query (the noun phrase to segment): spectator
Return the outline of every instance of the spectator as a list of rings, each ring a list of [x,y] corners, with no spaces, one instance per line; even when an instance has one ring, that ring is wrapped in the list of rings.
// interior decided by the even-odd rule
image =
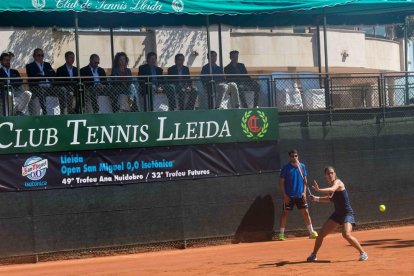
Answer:
[[[225,75],[237,75],[235,76],[226,76],[227,80],[231,80],[236,83],[239,90],[240,101],[243,108],[247,108],[248,106],[246,99],[245,92],[250,90],[254,92],[254,101],[253,106],[256,107],[258,106],[258,102],[260,90],[260,87],[256,81],[251,79],[251,77],[247,75],[248,73],[246,68],[244,64],[238,62],[239,55],[238,51],[235,50],[230,52],[230,58],[231,62],[224,68]]]
[[[175,65],[171,66],[168,70],[168,75],[176,76],[174,84],[172,86],[173,91],[178,95],[178,105],[180,110],[193,110],[195,103],[197,95],[197,91],[192,85],[188,66],[184,66],[185,56],[180,53],[175,56]],[[175,98],[173,98],[174,102],[170,104],[175,109]],[[188,95],[187,104],[185,104],[185,96]]]
[[[202,79],[207,86],[209,106],[210,109],[214,106],[212,100],[214,95],[213,90],[217,86],[217,94],[215,98],[218,103],[214,107],[222,109],[233,108],[240,108],[240,103],[239,94],[237,86],[234,82],[226,83],[224,74],[222,68],[216,64],[217,60],[217,53],[214,51],[210,51],[210,54],[207,54],[207,58],[209,61],[209,63],[203,66],[201,73],[203,75],[211,75],[208,77],[202,77]],[[207,85],[209,80],[211,85]],[[211,64],[211,73],[210,70],[210,62]],[[217,84],[214,86],[215,83],[219,83]]]
[[[146,57],[146,64],[140,66],[138,70],[138,76],[149,76],[148,80],[152,85],[146,85],[142,83],[141,84],[143,96],[145,98],[151,93],[166,93],[169,102],[169,106],[172,107],[174,94],[173,91],[165,91],[165,87],[160,83],[160,77],[157,76],[163,76],[163,69],[157,66],[157,54],[154,52],[149,52]],[[144,110],[148,110],[146,101],[144,99]],[[150,108],[152,111],[152,102],[150,102]]]
[[[0,70],[0,77],[5,79],[0,81],[1,93],[3,95],[3,93],[8,93],[12,97],[13,105],[13,115],[28,115],[28,107],[32,94],[31,92],[27,91],[23,91],[21,88],[22,81],[20,75],[18,71],[10,68],[11,60],[14,55],[10,53],[2,53],[0,56],[1,69]],[[4,97],[1,98],[0,102],[3,102]]]
[[[36,48],[33,52],[34,61],[26,65],[26,73],[29,78],[29,86],[33,94],[29,107],[30,113],[36,115],[40,115],[39,111],[35,104],[35,100],[38,100],[43,114],[47,113],[45,102],[47,96],[55,96],[51,87],[52,78],[55,77],[55,72],[51,67],[50,63],[44,61],[44,53],[42,49]]]
[[[112,85],[118,89],[119,89],[118,103],[119,103],[118,107],[120,112],[126,112],[131,111],[131,105],[133,104],[133,110],[138,110],[136,103],[132,104],[132,101],[135,97],[137,100],[137,94],[135,86],[132,81],[132,75],[131,71],[128,67],[129,59],[125,52],[118,52],[115,56],[111,72],[111,76],[115,76],[112,81]]]
[[[61,96],[60,104],[63,110],[66,108],[68,113],[74,113],[73,106],[73,100],[75,99],[75,95],[77,95],[77,91],[75,88],[76,84],[74,78],[79,76],[78,67],[73,66],[75,59],[75,54],[71,51],[65,52],[65,64],[58,68],[56,72],[56,77],[62,77],[66,79],[57,79],[58,82],[62,82],[62,85],[60,87]],[[79,100],[76,96],[76,105],[78,105]],[[75,109],[79,111],[79,106]]]
[[[94,113],[102,112],[98,104],[98,96],[107,96],[111,98],[111,106],[113,107],[114,100],[113,102],[111,95],[108,91],[106,85],[106,74],[103,68],[99,67],[100,61],[100,57],[96,54],[91,54],[88,65],[80,69],[80,76],[87,77],[82,79],[85,81],[85,94],[86,104],[90,103],[92,105],[92,109]]]

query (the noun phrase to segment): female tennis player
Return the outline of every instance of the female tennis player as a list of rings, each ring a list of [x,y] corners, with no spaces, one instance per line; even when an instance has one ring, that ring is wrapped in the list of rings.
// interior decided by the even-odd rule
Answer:
[[[321,202],[326,203],[333,202],[334,204],[335,211],[325,223],[322,228],[315,242],[314,249],[311,255],[307,259],[308,262],[312,262],[317,260],[317,253],[321,246],[324,238],[330,233],[334,231],[339,225],[343,225],[342,236],[355,248],[360,252],[359,260],[364,261],[368,259],[368,255],[364,250],[356,238],[351,235],[352,229],[355,224],[354,214],[350,203],[347,191],[343,182],[337,178],[335,169],[331,166],[325,168],[324,173],[325,173],[325,177],[330,187],[326,188],[319,188],[318,184],[314,179],[313,188],[315,191],[328,195],[321,197],[311,195],[311,200],[315,202]]]

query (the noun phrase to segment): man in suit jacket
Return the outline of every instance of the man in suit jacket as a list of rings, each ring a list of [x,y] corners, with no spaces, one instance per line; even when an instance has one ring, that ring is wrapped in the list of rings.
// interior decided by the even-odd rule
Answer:
[[[247,108],[247,104],[244,92],[250,90],[254,90],[254,107],[258,106],[258,101],[260,89],[259,85],[256,81],[251,79],[244,64],[238,62],[239,55],[238,51],[235,50],[230,52],[230,58],[231,62],[224,68],[224,73],[227,75],[238,75],[236,76],[226,76],[227,80],[232,81],[236,83],[239,89],[239,94],[242,107]]]
[[[175,65],[168,68],[168,75],[176,76],[172,80],[174,81],[172,87],[174,88],[175,92],[178,96],[178,104],[180,110],[193,110],[195,103],[197,95],[197,91],[192,85],[188,66],[184,66],[185,56],[180,53],[175,56]],[[185,106],[185,98],[186,94],[188,95],[187,103]],[[174,104],[175,102],[175,96],[174,98]]]
[[[76,109],[79,113],[79,104],[78,106],[79,101],[78,90],[76,86],[76,82],[74,78],[79,76],[78,67],[73,66],[75,59],[75,54],[71,51],[65,52],[65,64],[58,68],[56,72],[56,77],[63,77],[66,79],[57,79],[56,81],[62,83],[60,89],[63,100],[60,104],[63,109],[67,106],[67,113],[74,113],[73,106],[73,101],[75,98],[76,104]]]
[[[226,78],[223,75],[223,69],[217,63],[217,53],[214,51],[210,51],[210,53],[207,53],[207,58],[209,63],[205,64],[202,68],[201,74],[207,76],[202,76],[201,78],[207,91],[208,108],[215,108],[224,109],[233,108],[240,108],[240,101],[238,88],[236,83],[232,82],[226,82]],[[214,106],[214,102],[216,103]]]
[[[85,98],[91,102],[94,113],[99,113],[99,107],[97,101],[97,97],[101,95],[103,96],[107,96],[111,97],[111,103],[114,108],[115,102],[113,93],[109,92],[106,86],[106,80],[107,82],[105,70],[99,66],[100,62],[100,57],[96,54],[91,54],[88,65],[80,69],[79,73],[81,77],[87,77],[81,79],[85,84]]]
[[[31,89],[33,93],[33,98],[38,98],[42,109],[43,114],[46,114],[45,97],[48,96],[56,96],[54,92],[51,88],[51,84],[55,76],[55,72],[51,67],[50,63],[44,61],[44,53],[42,49],[36,48],[33,52],[34,61],[26,65],[26,73],[29,78],[28,82]],[[35,115],[39,112],[32,110]],[[37,78],[35,79],[29,79],[31,78]]]
[[[2,96],[0,102],[3,102],[4,97],[2,93],[8,93],[12,97],[13,105],[13,115],[23,115],[27,114],[27,108],[31,98],[32,93],[28,91],[22,91],[21,88],[22,81],[20,75],[18,71],[10,68],[10,66],[12,55],[11,53],[2,53],[0,56],[0,61],[1,65],[0,72],[0,78],[6,78],[0,82],[1,91]]]
[[[75,59],[75,54],[71,51],[69,51],[65,53],[65,64],[58,68],[56,72],[56,77],[67,77],[68,79],[64,81],[70,81],[74,80],[71,78],[79,76],[78,75],[78,68],[74,66],[73,66]]]
[[[0,78],[9,78],[6,80],[2,80],[1,83],[2,88],[5,85],[10,85],[14,88],[20,88],[22,82],[20,74],[17,70],[13,69],[10,68],[11,62],[11,58],[12,58],[9,53],[2,53],[0,56],[1,69],[0,72]]]
[[[96,54],[92,54],[90,57],[88,65],[80,69],[80,76],[83,77],[89,77],[87,78],[83,78],[81,79],[88,83],[85,83],[85,85],[90,85],[94,86],[105,85],[106,81],[106,74],[104,69],[100,67],[99,68],[100,61],[100,57]]]
[[[146,64],[139,66],[138,72],[138,76],[147,76],[149,81],[152,85],[146,85],[147,79],[139,79],[139,81],[144,99],[148,97],[149,93],[165,93],[165,88],[160,82],[161,78],[156,76],[163,76],[163,69],[157,66],[157,54],[154,52],[149,52],[146,57]],[[147,109],[147,104],[145,99],[144,100],[144,110],[152,110],[152,102],[151,100]],[[172,93],[167,93],[167,95],[170,104],[171,101],[169,95]],[[148,99],[153,99],[151,97]]]

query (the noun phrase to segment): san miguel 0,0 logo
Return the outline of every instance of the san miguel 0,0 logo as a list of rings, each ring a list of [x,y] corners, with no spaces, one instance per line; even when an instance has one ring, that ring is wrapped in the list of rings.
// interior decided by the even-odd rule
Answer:
[[[258,110],[253,113],[253,111],[246,111],[243,117],[242,118],[242,122],[241,124],[243,132],[245,133],[248,138],[252,138],[255,139],[259,138],[263,138],[266,133],[267,133],[269,125],[268,123],[268,119],[264,112]]]
[[[36,181],[41,179],[45,176],[47,168],[48,168],[48,161],[47,159],[43,159],[39,157],[35,156],[34,156],[27,159],[22,168],[22,176],[26,176],[29,180]]]

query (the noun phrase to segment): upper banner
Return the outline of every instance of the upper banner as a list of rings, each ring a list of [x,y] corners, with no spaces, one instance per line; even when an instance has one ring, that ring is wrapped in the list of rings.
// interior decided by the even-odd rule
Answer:
[[[200,144],[206,144],[263,141],[275,141],[278,137],[278,113],[276,108],[215,110],[195,111],[130,113],[102,114],[21,117],[0,117],[0,154],[69,151],[105,149],[118,148],[132,148]]]
[[[140,13],[144,12],[151,13],[161,13],[178,14],[182,13],[191,14],[249,14],[283,12],[316,9],[352,2],[356,0],[297,0],[285,1],[253,0],[249,1],[231,0],[224,1],[210,0],[15,0],[11,1],[0,1],[0,10],[19,11],[63,11],[118,12]]]
[[[129,0],[1,0],[0,4],[0,11],[1,17],[0,26],[29,27],[63,27],[74,28],[75,18],[73,11],[78,15],[78,24],[80,28],[92,28],[96,27],[109,28],[115,28],[119,27],[128,28],[166,26],[206,26],[206,15],[209,15],[209,20],[210,25],[218,24],[241,27],[268,27],[272,28],[276,26],[313,26],[323,24],[323,14],[327,14],[329,25],[356,25],[369,24],[367,25],[402,23],[406,17],[414,14],[414,6],[410,0],[254,0]],[[155,12],[157,16],[152,16]]]

